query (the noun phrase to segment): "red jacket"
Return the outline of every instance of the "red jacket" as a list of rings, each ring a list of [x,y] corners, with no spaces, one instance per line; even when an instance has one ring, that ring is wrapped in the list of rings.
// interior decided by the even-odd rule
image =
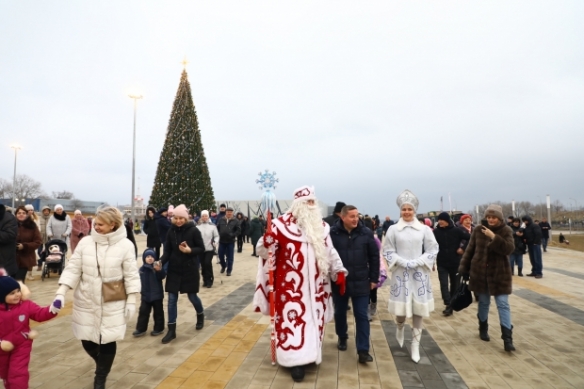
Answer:
[[[49,320],[56,316],[49,312],[49,307],[41,307],[31,301],[27,300],[15,305],[9,305],[5,303],[0,303],[0,339],[12,342],[15,348],[10,352],[5,352],[0,349],[0,378],[4,381],[6,388],[23,389],[28,388],[29,374],[28,367],[32,349],[32,340],[27,338],[30,331],[29,319],[32,319],[38,322],[41,322]]]

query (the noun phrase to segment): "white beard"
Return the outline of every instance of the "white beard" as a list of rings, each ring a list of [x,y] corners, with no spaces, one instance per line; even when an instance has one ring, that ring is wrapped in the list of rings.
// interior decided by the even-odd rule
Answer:
[[[318,268],[322,276],[326,276],[329,271],[329,266],[326,252],[324,230],[321,211],[319,207],[315,205],[311,206],[304,201],[293,204],[289,211],[296,220],[299,228],[307,237],[308,243],[312,244],[314,251]]]

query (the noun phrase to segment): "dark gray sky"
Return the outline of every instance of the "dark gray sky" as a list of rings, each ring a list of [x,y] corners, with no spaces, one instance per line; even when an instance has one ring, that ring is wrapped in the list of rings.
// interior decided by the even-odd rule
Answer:
[[[290,198],[292,190],[304,184],[315,184],[318,197],[331,205],[339,199],[356,205],[365,213],[397,216],[396,196],[407,187],[420,197],[420,211],[439,210],[442,195],[447,209],[449,192],[454,206],[466,212],[479,202],[519,200],[544,201],[546,193],[568,205],[571,197],[583,206],[584,82],[584,1],[401,1],[335,2],[209,1],[40,2],[0,0],[0,177],[11,180],[14,156],[9,144],[20,143],[18,171],[41,181],[46,192],[68,189],[81,199],[123,204],[130,202],[133,104],[127,93],[133,89],[145,95],[138,108],[137,169],[142,196],[149,197],[185,55],[189,61],[188,71],[216,198],[257,199],[261,194],[254,181],[260,169],[276,170],[281,182],[276,192],[279,198]]]

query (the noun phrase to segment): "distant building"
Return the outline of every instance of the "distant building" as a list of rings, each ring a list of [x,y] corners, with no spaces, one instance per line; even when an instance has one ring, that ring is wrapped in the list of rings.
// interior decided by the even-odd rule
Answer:
[[[136,219],[141,220],[145,218],[147,206],[144,202],[144,200],[139,194],[135,196],[134,204],[135,214]],[[129,217],[131,216],[131,212],[132,208],[131,204],[127,205],[123,205],[118,207],[123,213]]]
[[[23,201],[20,200],[15,202],[15,207],[29,204],[33,205],[35,211],[39,212],[43,207],[48,206],[51,210],[54,210],[55,205],[60,204],[63,206],[65,212],[72,213],[78,209],[84,214],[95,214],[97,208],[107,204],[106,202],[77,200],[77,199],[70,200],[64,199],[40,199],[26,199]],[[0,199],[0,203],[10,207],[12,203],[12,198],[8,199]]]
[[[215,209],[218,213],[219,205],[224,204],[229,207],[234,207],[234,213],[241,212],[246,216],[252,218],[264,213],[261,207],[261,200],[217,200]],[[275,214],[280,215],[286,212],[291,207],[293,200],[277,200]],[[318,200],[318,205],[321,210],[323,217],[328,216],[328,211],[330,207],[326,204]]]

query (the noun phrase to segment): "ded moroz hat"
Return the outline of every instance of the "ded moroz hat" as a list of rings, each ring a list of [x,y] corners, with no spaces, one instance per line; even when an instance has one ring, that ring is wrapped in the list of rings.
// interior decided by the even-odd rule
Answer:
[[[310,200],[314,200],[316,201],[315,191],[313,186],[308,186],[306,185],[296,189],[294,192],[294,198],[293,202],[295,203],[297,202]]]

